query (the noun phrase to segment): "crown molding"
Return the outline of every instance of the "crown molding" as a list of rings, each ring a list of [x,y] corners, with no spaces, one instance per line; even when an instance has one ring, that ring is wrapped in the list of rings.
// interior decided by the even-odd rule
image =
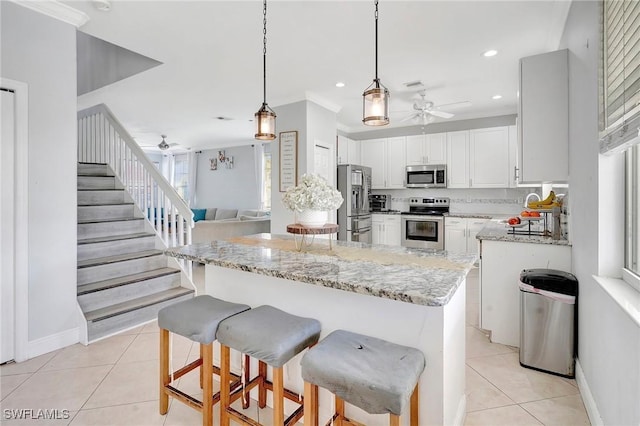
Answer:
[[[19,5],[45,15],[72,25],[78,28],[82,26],[88,22],[90,18],[86,13],[71,7],[56,0],[9,0]]]

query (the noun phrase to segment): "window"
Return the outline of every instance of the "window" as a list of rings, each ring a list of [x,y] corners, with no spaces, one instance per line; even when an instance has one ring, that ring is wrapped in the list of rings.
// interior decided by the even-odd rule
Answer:
[[[262,208],[265,210],[271,210],[271,153],[265,150],[263,153],[262,182],[263,182],[262,189]]]
[[[181,197],[185,200],[189,200],[189,163],[187,154],[179,154],[174,156],[173,186]]]
[[[640,275],[640,172],[640,145],[636,145],[627,151],[626,166],[626,218],[625,223],[626,227],[625,234],[625,268],[636,275]]]

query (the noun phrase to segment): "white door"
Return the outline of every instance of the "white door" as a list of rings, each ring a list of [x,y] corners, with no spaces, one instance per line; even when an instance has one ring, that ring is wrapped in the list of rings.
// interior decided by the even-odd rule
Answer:
[[[469,130],[447,133],[447,162],[448,188],[469,188],[469,158],[468,154],[469,136]]]
[[[15,327],[14,316],[15,266],[14,240],[15,225],[14,208],[15,204],[14,181],[15,144],[14,111],[14,93],[4,90],[0,90],[1,102],[1,121],[0,160],[0,305],[0,364],[14,359],[14,335]]]

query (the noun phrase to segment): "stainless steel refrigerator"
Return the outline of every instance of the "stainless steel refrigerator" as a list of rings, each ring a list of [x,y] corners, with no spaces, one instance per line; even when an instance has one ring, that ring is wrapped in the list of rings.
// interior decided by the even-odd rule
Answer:
[[[371,217],[369,201],[369,197],[371,189],[371,167],[348,164],[349,165],[339,165],[337,173],[337,186],[342,195],[344,202],[338,210],[338,226],[339,224],[338,236],[338,240],[371,243]]]

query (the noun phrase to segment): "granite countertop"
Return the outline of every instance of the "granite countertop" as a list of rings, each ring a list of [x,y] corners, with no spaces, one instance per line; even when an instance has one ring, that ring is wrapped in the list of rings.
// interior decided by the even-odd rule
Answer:
[[[328,251],[328,239],[316,239],[307,253],[273,247],[277,244],[293,244],[293,237],[289,235],[258,234],[231,239],[233,241],[215,241],[167,249],[164,254],[172,257],[296,281],[421,305],[434,306],[445,306],[463,281],[477,259],[476,255],[454,254],[442,251],[340,241],[333,241],[334,251]]]
[[[509,242],[532,243],[537,244],[562,245],[570,246],[571,242],[565,239],[555,240],[550,237],[545,237],[537,235],[532,235],[512,234],[511,229],[504,222],[493,220],[486,224],[484,228],[477,234],[476,238],[479,240],[500,241]],[[526,226],[520,228],[516,228],[516,231],[523,232],[528,229],[526,224]]]
[[[443,214],[445,217],[460,218],[474,218],[487,219],[491,219],[496,216],[504,216],[502,215],[493,215],[484,213],[460,213],[451,212]]]

